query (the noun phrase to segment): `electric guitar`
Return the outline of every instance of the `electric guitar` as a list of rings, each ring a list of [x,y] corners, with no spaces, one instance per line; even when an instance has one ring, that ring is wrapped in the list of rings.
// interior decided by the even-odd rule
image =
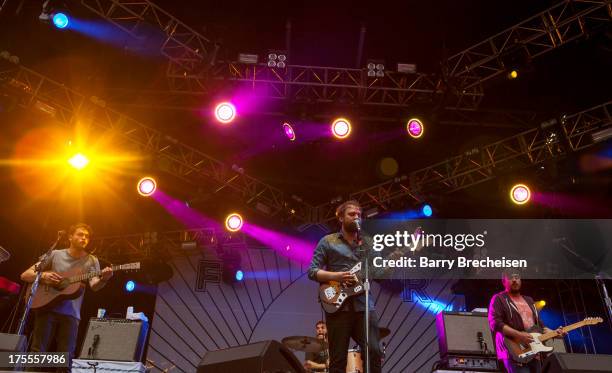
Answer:
[[[553,350],[553,347],[544,345],[544,342],[558,336],[557,331],[552,331],[543,334],[535,332],[529,332],[535,328],[532,328],[527,331],[533,337],[533,341],[528,346],[521,343],[517,340],[508,336],[504,336],[504,343],[510,355],[514,361],[521,363],[527,363],[533,359],[539,352],[549,352]],[[582,321],[566,326],[562,328],[563,332],[568,332],[587,325],[594,325],[603,322],[603,320],[600,316],[595,318],[587,318]]]
[[[332,281],[321,283],[319,290],[319,299],[324,310],[328,313],[333,313],[339,310],[345,301],[350,297],[363,293],[365,289],[362,279],[362,265],[360,261],[348,271],[350,274],[354,275],[354,280],[350,285],[344,282]],[[419,245],[414,248],[407,247],[403,250],[399,250],[399,254],[404,255],[408,251],[419,251],[422,247],[422,243],[419,239]],[[422,228],[418,227],[412,235],[420,235],[422,232]]]
[[[83,282],[97,276],[101,276],[101,271],[94,271],[83,274],[81,268],[61,273],[57,273],[62,276],[62,280],[57,285],[45,284],[40,282],[37,290],[32,300],[32,309],[41,309],[50,307],[63,300],[78,298],[81,294],[81,290],[86,286]],[[140,262],[112,266],[113,271],[140,270]],[[28,299],[33,284],[29,284],[26,293],[25,299]]]

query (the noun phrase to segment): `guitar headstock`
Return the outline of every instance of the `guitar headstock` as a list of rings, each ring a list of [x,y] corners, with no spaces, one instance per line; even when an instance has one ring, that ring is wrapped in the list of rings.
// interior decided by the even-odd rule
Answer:
[[[585,318],[583,321],[585,325],[594,325],[603,322],[603,319],[600,317],[587,317],[589,318]]]
[[[133,262],[135,263],[130,263],[121,265],[120,268],[122,270],[127,270],[125,271],[134,270],[139,270],[140,268],[140,262]]]

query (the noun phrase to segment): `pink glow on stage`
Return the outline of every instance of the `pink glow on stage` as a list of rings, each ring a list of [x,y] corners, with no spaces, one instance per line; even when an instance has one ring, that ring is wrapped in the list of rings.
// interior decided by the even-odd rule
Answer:
[[[286,136],[290,141],[294,141],[296,139],[296,135],[294,130],[292,126],[288,123],[286,122],[282,125],[284,133]]]
[[[203,228],[215,228],[219,229],[223,226],[216,221],[203,215],[197,211],[186,206],[184,201],[179,200],[172,197],[159,190],[151,197],[156,201],[177,220],[183,224],[186,227],[190,229]]]
[[[217,105],[216,106],[214,111],[215,117],[218,121],[224,124],[228,124],[234,120],[236,116],[236,107],[232,103],[228,102],[222,102]]]
[[[562,214],[569,215],[575,215],[588,217],[599,216],[609,216],[612,212],[612,208],[608,207],[612,205],[611,201],[604,201],[580,196],[557,193],[544,193],[538,192],[533,194],[532,198],[533,202],[546,207],[559,209]]]
[[[421,138],[424,132],[424,126],[420,119],[415,118],[411,118],[407,123],[407,130],[409,134],[412,138]]]
[[[310,263],[316,242],[311,242],[292,236],[257,226],[253,224],[245,223],[242,229],[243,232],[252,238],[273,249],[282,255],[291,259],[305,264]]]

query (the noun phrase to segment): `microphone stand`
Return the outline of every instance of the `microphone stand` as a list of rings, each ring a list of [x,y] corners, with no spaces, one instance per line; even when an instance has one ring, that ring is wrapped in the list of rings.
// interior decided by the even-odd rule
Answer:
[[[51,254],[55,249],[63,237],[65,232],[64,231],[60,231],[56,240],[45,254],[38,264],[35,267],[36,276],[34,281],[32,284],[30,293],[27,300],[17,333],[19,335],[24,335],[27,318],[31,309],[32,302],[35,294],[36,294],[40,281],[42,273],[42,269],[46,266],[48,260]]]
[[[357,226],[357,239],[359,243],[359,247],[360,251],[364,254],[365,260],[364,268],[365,274],[364,286],[365,294],[365,314],[364,312],[365,319],[364,323],[365,331],[365,367],[364,372],[370,373],[370,353],[369,349],[370,341],[370,327],[370,318],[369,295],[370,288],[369,275],[369,263],[368,252],[363,246],[361,239],[361,229],[360,222]]]
[[[598,283],[601,287],[603,292],[603,296],[602,297],[606,307],[605,307],[607,311],[609,318],[609,322],[611,326],[612,324],[612,300],[611,300],[606,287],[605,281],[602,277],[601,275],[597,275],[596,278],[596,283]]]

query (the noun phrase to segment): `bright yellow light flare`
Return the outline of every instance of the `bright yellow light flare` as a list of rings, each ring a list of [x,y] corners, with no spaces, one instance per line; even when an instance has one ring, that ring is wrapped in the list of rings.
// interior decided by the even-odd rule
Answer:
[[[68,163],[73,167],[78,170],[80,170],[86,167],[90,162],[88,158],[84,155],[80,153],[77,153],[68,160]]]

